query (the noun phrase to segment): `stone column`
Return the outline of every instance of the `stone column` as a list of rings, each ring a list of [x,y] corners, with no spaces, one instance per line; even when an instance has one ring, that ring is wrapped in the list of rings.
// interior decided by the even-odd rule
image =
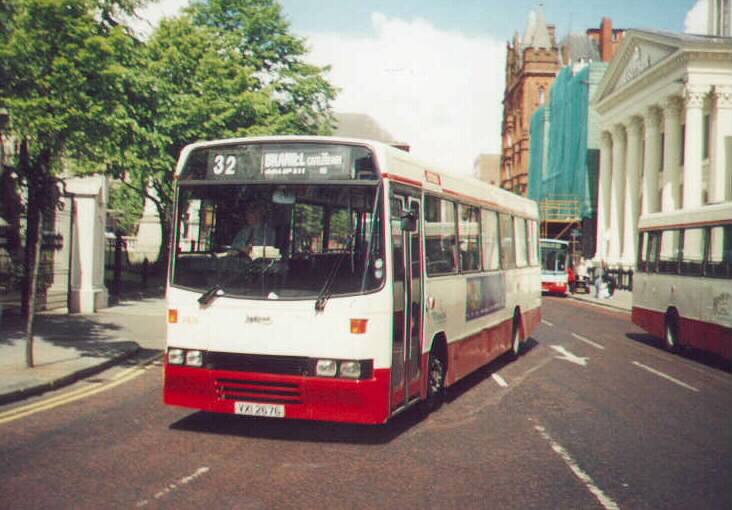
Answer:
[[[106,218],[106,204],[107,188],[106,179],[103,175],[66,180],[66,190],[72,194],[75,204],[74,227],[71,272],[71,289],[69,303],[69,312],[91,313],[108,306],[108,293],[104,283],[104,254],[105,246],[104,229]]]
[[[625,198],[624,187],[625,189],[626,147],[627,146],[625,128],[622,124],[618,124],[613,128],[612,173],[612,179],[610,209],[610,236],[608,260],[608,264],[615,264],[620,262],[622,251],[623,232],[624,222],[624,209],[623,202]]]
[[[645,133],[645,146],[643,166],[643,194],[642,215],[660,211],[659,202],[658,183],[659,171],[661,167],[660,154],[660,135],[659,131],[660,117],[660,111],[655,105],[647,109],[644,121]]]
[[[597,248],[595,258],[598,262],[606,259],[608,254],[607,247],[607,240],[606,236],[609,232],[610,204],[612,173],[612,149],[613,143],[611,134],[605,130],[601,135],[600,154],[600,164],[598,184],[598,194],[596,244]]]
[[[683,201],[682,205],[684,209],[691,209],[701,207],[703,200],[702,149],[703,119],[703,104],[706,91],[702,89],[687,87],[684,92],[684,99],[686,108],[685,115],[685,133],[683,179]]]
[[[731,87],[715,86],[712,93],[713,103],[713,112],[712,127],[710,134],[711,142],[710,161],[709,202],[719,202],[732,199],[732,177],[731,173],[732,161],[732,147],[729,140],[732,133],[732,116],[730,112],[730,103]]]
[[[633,117],[628,125],[626,171],[623,239],[622,266],[635,266],[637,247],[637,226],[640,208],[640,169],[641,163],[640,158],[642,130],[641,117]]]
[[[679,195],[680,185],[680,170],[679,166],[681,137],[680,136],[680,111],[681,105],[680,98],[676,96],[671,96],[667,100],[664,106],[664,141],[662,211],[667,212],[674,211],[678,209],[680,205],[680,199]]]

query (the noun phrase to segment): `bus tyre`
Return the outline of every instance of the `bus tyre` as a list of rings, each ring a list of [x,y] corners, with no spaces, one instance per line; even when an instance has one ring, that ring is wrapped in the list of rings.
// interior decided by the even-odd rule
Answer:
[[[516,315],[513,321],[512,334],[511,355],[513,359],[517,359],[519,357],[521,348],[521,337],[520,316]]]
[[[430,352],[427,379],[427,394],[425,404],[425,411],[430,412],[437,410],[442,404],[444,397],[445,369],[445,363],[435,352]]]
[[[664,338],[664,346],[667,351],[674,353],[678,352],[679,348],[678,316],[674,310],[667,313],[665,321]]]

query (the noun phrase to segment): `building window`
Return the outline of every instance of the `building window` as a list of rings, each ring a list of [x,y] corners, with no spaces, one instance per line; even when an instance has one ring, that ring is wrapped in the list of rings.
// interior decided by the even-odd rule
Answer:
[[[710,149],[710,133],[711,119],[710,114],[705,114],[704,117],[703,124],[702,145],[702,149],[703,153],[702,156],[704,160],[709,159]]]
[[[544,87],[540,87],[539,90],[539,105],[543,105],[545,101],[545,89]]]

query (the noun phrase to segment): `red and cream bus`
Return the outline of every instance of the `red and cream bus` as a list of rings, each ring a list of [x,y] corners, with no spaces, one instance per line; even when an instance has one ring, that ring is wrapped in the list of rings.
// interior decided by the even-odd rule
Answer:
[[[568,266],[569,268],[569,242],[557,239],[540,238],[540,252],[542,272],[541,274],[542,290],[544,292],[565,295],[569,289]]]
[[[664,339],[666,347],[672,351],[686,345],[716,354],[729,360],[732,349],[732,280],[732,201],[689,210],[649,214],[639,219],[640,244],[638,264],[633,280],[632,321],[652,334]]]
[[[439,172],[413,158],[409,153],[374,141],[328,137],[259,137],[192,144],[182,151],[177,168],[176,212],[167,291],[168,317],[164,391],[164,403],[222,413],[377,424],[423,400],[429,408],[439,404],[443,389],[508,351],[518,355],[521,343],[541,320],[541,295],[537,228],[538,216],[536,203],[474,179]],[[266,245],[239,250],[232,245],[243,221],[242,211],[254,201],[260,203],[271,235]]]

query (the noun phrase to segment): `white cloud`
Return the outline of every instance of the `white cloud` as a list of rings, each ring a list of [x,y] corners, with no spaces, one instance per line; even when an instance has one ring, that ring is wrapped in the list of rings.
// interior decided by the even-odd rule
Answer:
[[[332,65],[328,80],[342,90],[334,103],[335,111],[367,113],[397,139],[409,143],[413,154],[444,169],[463,174],[471,174],[474,158],[480,153],[496,153],[500,151],[500,133],[504,84],[505,43],[486,37],[469,37],[460,33],[437,30],[429,21],[417,18],[409,21],[373,13],[371,19],[375,35],[368,37],[357,37],[346,34],[310,34],[306,36],[312,51],[307,60],[318,65]]]
[[[707,17],[708,13],[707,8],[707,0],[697,0],[696,4],[690,9],[686,16],[684,25],[685,27],[685,33],[702,34],[707,33]]]
[[[409,143],[413,154],[438,167],[461,174],[471,174],[474,160],[479,153],[500,153],[500,134],[505,73],[505,43],[489,37],[470,37],[460,33],[438,30],[429,21],[419,18],[408,20],[387,17],[380,13],[372,13],[371,20],[374,32],[372,36],[360,37],[348,34],[318,33],[304,35],[311,50],[306,60],[319,66],[330,65],[329,81],[342,90],[333,105],[336,111],[368,114],[398,140]],[[144,22],[132,24],[138,32],[148,36],[163,17],[177,16],[189,0],[162,0],[151,4],[139,13]]]
[[[133,19],[130,23],[131,27],[138,33],[144,37],[148,37],[158,25],[161,19],[165,17],[172,17],[180,15],[182,9],[188,5],[188,0],[160,0],[149,3],[146,7],[138,10],[138,19]]]

